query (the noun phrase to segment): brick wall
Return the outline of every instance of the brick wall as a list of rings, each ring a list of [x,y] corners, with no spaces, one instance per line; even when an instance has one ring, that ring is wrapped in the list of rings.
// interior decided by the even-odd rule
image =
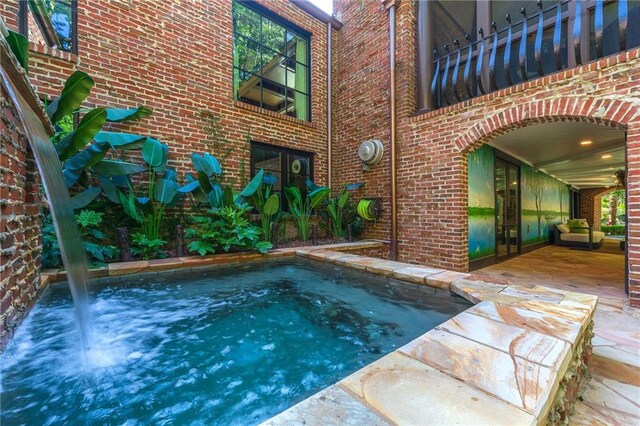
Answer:
[[[599,231],[601,228],[601,217],[602,219],[601,203],[602,195],[613,190],[612,188],[591,188],[580,190],[580,214],[581,218],[585,218],[594,229]]]
[[[383,211],[380,219],[375,223],[367,223],[363,237],[385,239],[389,239],[390,213],[390,177],[388,171],[390,164],[389,148],[390,128],[388,71],[389,66],[388,49],[388,18],[380,1],[368,1],[338,0],[334,2],[334,10],[339,11],[338,17],[344,25],[339,33],[335,58],[337,69],[335,76],[337,86],[334,93],[334,107],[336,123],[336,130],[333,142],[334,161],[333,168],[334,188],[348,183],[365,182],[365,186],[353,194],[355,199],[366,197],[381,197]],[[378,139],[383,142],[385,151],[382,161],[365,172],[357,155],[360,144],[369,139]]]
[[[0,108],[0,283],[0,349],[1,351],[13,333],[35,301],[41,289],[39,278],[41,243],[40,187],[38,175],[34,160],[29,148],[28,142],[17,117],[16,112],[3,87]]]
[[[629,213],[629,274],[632,303],[640,306],[640,119],[638,96],[640,89],[640,48],[480,97],[449,107],[415,116],[416,108],[416,16],[415,1],[402,1],[397,11],[397,35],[398,169],[398,223],[400,260],[462,271],[468,270],[467,153],[499,135],[519,127],[552,121],[586,121],[627,130]],[[357,46],[346,38],[365,39],[372,32],[380,35],[379,43],[360,44],[356,57],[340,62],[340,75],[352,76],[349,86],[357,89],[358,99],[384,102],[389,89],[384,64],[387,58],[388,14],[379,4],[365,4],[366,14],[346,0],[336,2],[336,9],[345,25],[341,31],[340,43],[345,52]],[[346,94],[337,97],[338,109],[344,112],[339,118],[355,127],[361,122],[368,133],[384,135],[389,122],[385,120],[372,120],[367,109],[349,108],[354,99]],[[336,159],[336,179],[349,180],[351,171],[359,167],[357,158],[351,154],[347,139],[336,142],[341,146]],[[384,177],[389,174],[388,156],[384,164],[380,164],[376,175],[362,175],[368,186],[385,192]],[[367,73],[355,78],[359,69],[372,69],[385,74],[386,83]],[[388,236],[388,223],[381,222],[375,231]]]
[[[196,1],[78,0],[78,56],[34,45],[30,62],[30,78],[42,96],[52,97],[59,93],[67,76],[77,68],[92,76],[96,83],[88,101],[89,105],[120,107],[149,106],[154,114],[136,125],[115,126],[126,131],[152,135],[169,145],[171,150],[169,166],[177,168],[181,179],[185,171],[192,171],[190,156],[191,152],[212,152],[211,145],[202,129],[198,111],[208,110],[222,117],[225,136],[236,149],[223,164],[231,179],[239,177],[241,159],[245,160],[247,174],[249,169],[249,152],[242,153],[246,132],[250,131],[253,139],[266,143],[314,152],[315,180],[322,184],[327,180],[326,117],[326,24],[308,14],[287,0],[258,0],[267,8],[311,33],[311,76],[312,122],[307,122],[239,103],[234,104],[232,62],[232,2],[228,0]],[[17,29],[17,0],[6,0],[0,6],[0,12],[6,19],[9,28]]]

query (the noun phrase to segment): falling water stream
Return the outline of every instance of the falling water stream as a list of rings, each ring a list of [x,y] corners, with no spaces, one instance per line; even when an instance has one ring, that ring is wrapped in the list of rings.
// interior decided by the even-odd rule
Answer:
[[[23,97],[9,77],[5,66],[12,66],[3,63],[0,69],[2,81],[23,125],[24,130],[29,141],[41,178],[49,205],[58,240],[62,258],[74,303],[75,314],[80,335],[80,343],[85,355],[88,348],[88,292],[87,277],[88,265],[86,255],[71,204],[70,195],[64,181],[61,165],[54,146],[42,122]]]

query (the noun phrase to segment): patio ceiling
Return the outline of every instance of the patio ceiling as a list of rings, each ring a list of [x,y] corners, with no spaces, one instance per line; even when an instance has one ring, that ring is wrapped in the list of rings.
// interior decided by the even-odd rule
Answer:
[[[538,124],[518,129],[498,137],[488,144],[558,179],[579,189],[610,186],[615,184],[615,171],[625,168],[625,131],[591,123],[577,122],[559,122]]]

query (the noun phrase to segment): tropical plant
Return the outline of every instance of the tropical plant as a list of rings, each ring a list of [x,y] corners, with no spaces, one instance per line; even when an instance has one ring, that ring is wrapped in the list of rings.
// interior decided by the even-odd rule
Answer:
[[[247,204],[231,205],[210,209],[207,216],[194,216],[192,220],[194,226],[185,231],[186,237],[192,239],[188,246],[189,250],[204,255],[208,253],[214,253],[234,251],[255,250],[265,254],[272,246],[271,242],[262,241],[260,228],[250,223],[247,216],[253,207]]]
[[[334,238],[343,238],[347,236],[347,232],[345,224],[347,210],[346,209],[349,199],[351,190],[355,190],[363,186],[363,183],[347,184],[339,194],[331,198],[327,198],[325,202],[325,211],[323,215],[327,224],[327,227]]]
[[[46,111],[56,129],[56,133],[52,138],[60,160],[63,164],[63,175],[68,188],[77,194],[72,198],[72,206],[76,209],[83,208],[93,201],[104,191],[110,200],[117,203],[121,202],[113,190],[107,193],[114,186],[126,188],[132,186],[128,176],[146,171],[148,167],[121,160],[124,151],[144,149],[145,145],[160,143],[154,139],[136,134],[106,131],[101,131],[106,122],[120,123],[141,119],[151,114],[151,110],[143,106],[131,109],[107,108],[97,108],[84,111],[84,115],[74,130],[72,126],[72,114],[78,112],[94,85],[93,79],[85,73],[77,70],[68,78],[60,95],[47,106]]]
[[[105,191],[109,198],[117,196],[121,203],[126,214],[138,222],[141,226],[141,230],[150,242],[160,240],[161,231],[167,209],[176,205],[180,198],[180,186],[177,182],[177,176],[174,170],[166,167],[168,152],[168,147],[153,139],[148,139],[142,149],[142,158],[148,165],[146,189],[146,194],[142,196],[136,196],[134,188],[129,181],[128,191],[120,190],[106,181]]]
[[[166,243],[166,241],[159,238],[149,238],[145,233],[134,233],[132,236],[132,245],[131,250],[134,255],[146,260],[157,258],[163,258],[167,257],[166,253],[161,249]]]
[[[17,59],[19,64],[23,67],[25,71],[28,71],[29,49],[29,40],[23,35],[14,31],[10,30],[5,26],[4,21],[0,19],[0,31],[7,42],[11,50]]]
[[[256,175],[254,179],[258,179],[259,184],[251,199],[252,203],[260,216],[262,232],[265,240],[270,240],[271,229],[274,223],[276,223],[280,209],[280,199],[277,193],[272,193],[273,189],[273,185],[277,182],[277,178],[270,174],[266,173],[261,169]]]
[[[308,234],[309,222],[313,209],[321,203],[328,195],[330,191],[329,187],[319,186],[307,179],[307,189],[304,197],[299,187],[293,186],[289,186],[285,188],[285,195],[287,199],[290,213],[296,225],[300,237],[302,241],[307,241],[309,236]]]
[[[117,256],[118,251],[114,245],[105,244],[106,238],[105,234],[97,228],[102,224],[104,214],[91,210],[82,210],[76,217],[76,221],[79,226],[80,232],[88,259],[92,265],[102,265]],[[51,216],[47,214],[44,219],[43,232],[42,262],[45,267],[54,268],[61,267],[62,265],[59,246]]]
[[[201,154],[192,153],[192,162],[196,171],[195,176],[190,174],[186,176],[187,183],[178,190],[182,193],[191,193],[195,201],[201,203],[209,203],[210,207],[214,209],[216,208],[235,205],[240,206],[251,200],[255,193],[263,182],[264,171],[260,170],[248,184],[239,192],[235,193],[229,185],[221,186],[219,179],[223,172],[222,168],[216,157],[207,153]]]

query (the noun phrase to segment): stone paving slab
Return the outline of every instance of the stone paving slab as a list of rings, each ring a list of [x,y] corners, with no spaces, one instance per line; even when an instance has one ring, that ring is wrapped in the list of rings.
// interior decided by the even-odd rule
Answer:
[[[417,284],[426,284],[426,278],[439,273],[444,272],[444,270],[426,267],[418,266],[406,266],[406,263],[404,268],[396,269],[393,272],[392,276],[397,279],[406,281],[411,282]]]
[[[446,271],[436,274],[427,277],[426,282],[429,285],[439,288],[449,290],[450,288],[450,284],[455,281],[469,276],[469,274],[444,270]]]
[[[449,376],[413,358],[395,352],[382,358],[368,368],[363,369],[341,381],[340,385],[345,387],[359,397],[374,409],[396,424],[415,425],[430,423],[434,424],[487,425],[505,424],[514,425],[532,425],[536,423],[536,417]]]
[[[390,424],[376,413],[337,385],[332,385],[309,398],[302,404],[298,404],[261,424],[263,425],[274,426],[292,426],[296,425],[315,426],[381,426]]]
[[[551,309],[546,313],[532,311],[517,307],[489,302],[483,302],[465,311],[486,318],[504,322],[515,326],[534,331],[561,339],[573,345],[577,341],[583,326],[579,323],[555,316]]]
[[[446,374],[496,397],[537,417],[541,415],[544,408],[552,393],[555,377],[554,370],[531,361],[514,356],[497,349],[439,329],[434,329],[401,348],[401,352],[413,357],[433,367]]]
[[[466,338],[509,354],[559,371],[568,363],[570,346],[568,343],[557,338],[482,317],[464,312],[434,328],[440,330]]]

